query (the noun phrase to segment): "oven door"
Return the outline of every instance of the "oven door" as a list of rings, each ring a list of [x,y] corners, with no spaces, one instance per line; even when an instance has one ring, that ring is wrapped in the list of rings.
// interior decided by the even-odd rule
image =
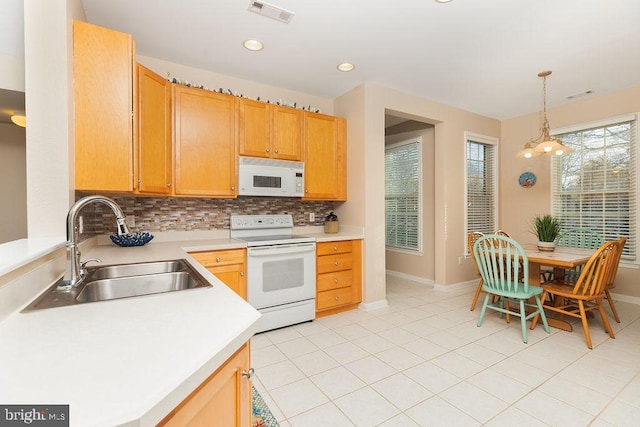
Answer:
[[[315,242],[305,243],[289,244],[255,247],[249,247],[247,251],[247,301],[257,309],[265,308],[305,300],[314,299],[316,291],[315,280]]]

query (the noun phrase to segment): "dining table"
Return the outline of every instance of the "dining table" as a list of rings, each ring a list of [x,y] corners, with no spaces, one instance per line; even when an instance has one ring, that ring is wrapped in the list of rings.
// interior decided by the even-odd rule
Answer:
[[[541,267],[545,266],[553,268],[553,277],[556,279],[564,277],[564,273],[565,269],[573,269],[579,266],[586,264],[591,257],[596,251],[596,249],[577,248],[573,247],[558,246],[552,251],[540,251],[535,244],[524,244],[523,247],[526,252],[529,265],[529,285],[541,286]],[[547,315],[548,324],[553,327],[568,331],[572,331],[572,325],[565,320]]]

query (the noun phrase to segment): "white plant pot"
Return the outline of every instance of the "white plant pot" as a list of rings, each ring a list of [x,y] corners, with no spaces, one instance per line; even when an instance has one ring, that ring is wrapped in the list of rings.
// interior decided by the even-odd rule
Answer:
[[[555,250],[555,243],[553,242],[546,242],[538,241],[537,246],[539,251],[550,252]]]

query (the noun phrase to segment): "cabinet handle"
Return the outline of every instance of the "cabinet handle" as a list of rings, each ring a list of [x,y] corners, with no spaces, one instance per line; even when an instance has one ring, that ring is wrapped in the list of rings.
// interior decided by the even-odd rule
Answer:
[[[220,263],[218,262],[221,262],[221,258],[220,257],[216,257],[215,261],[216,259],[216,262]]]
[[[333,247],[334,251],[338,251],[339,248],[336,246]]]
[[[171,183],[167,183],[166,186],[168,188],[172,187],[171,186]]]
[[[235,186],[231,186],[231,190],[235,190]]]
[[[266,148],[266,152],[269,153],[270,152],[270,148]]]
[[[334,278],[334,283],[337,284],[339,283],[339,280],[336,278]]]
[[[336,302],[337,301],[339,300],[339,296],[335,296],[334,298]]]
[[[276,148],[275,153],[278,154],[278,149],[277,150]]]
[[[305,193],[308,193],[310,191],[307,189],[305,189]]]
[[[336,260],[334,263],[335,266],[338,266],[339,264],[338,260],[337,262]]]
[[[242,277],[244,277],[244,272],[242,271],[240,271],[239,275]]]
[[[251,368],[247,371],[248,370],[243,370],[242,372],[242,376],[248,378],[246,379],[251,380],[254,374],[254,370],[255,369]]]

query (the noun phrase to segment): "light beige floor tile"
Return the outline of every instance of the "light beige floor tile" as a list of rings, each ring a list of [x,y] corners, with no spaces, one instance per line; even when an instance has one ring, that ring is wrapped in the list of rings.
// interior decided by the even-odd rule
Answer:
[[[371,387],[401,410],[405,410],[434,395],[425,388],[401,373],[399,373],[371,385]]]
[[[335,399],[359,389],[365,387],[366,385],[363,381],[348,370],[342,366],[340,366],[318,374],[313,375],[310,379],[328,396],[332,399]]]
[[[421,385],[436,394],[462,381],[460,377],[452,374],[428,361],[426,362],[406,370],[403,373],[408,376]]]
[[[430,398],[404,412],[412,419],[421,426],[448,427],[454,426],[458,427],[473,426],[480,426],[479,422],[441,398],[437,396]]]
[[[350,342],[344,342],[344,343],[325,348],[324,349],[325,352],[339,363],[343,364],[343,365],[362,358],[369,356],[369,353],[354,344]]]
[[[401,345],[409,343],[421,339],[417,335],[402,329],[396,327],[392,329],[384,331],[378,333],[379,336],[397,345]]]
[[[482,423],[486,422],[500,413],[508,407],[508,403],[481,389],[466,381],[458,384],[442,392],[438,396],[447,401],[458,409],[471,416]]]
[[[598,418],[618,427],[636,427],[640,418],[640,408],[623,401],[613,401],[599,416]]]
[[[286,341],[275,345],[289,358],[292,358],[317,351],[318,347],[305,337],[301,337]]]
[[[282,328],[269,331],[263,333],[267,338],[275,344],[281,343],[293,339],[303,337],[295,328],[291,327],[285,327],[287,328]]]
[[[366,387],[334,400],[335,405],[357,426],[365,427],[374,426],[386,421],[399,414],[400,411],[370,387]]]
[[[355,425],[332,403],[325,403],[325,404],[309,410],[299,415],[295,416],[290,419],[290,423],[292,427],[325,427],[329,426],[334,427],[350,427]]]
[[[515,426],[522,427],[543,427],[548,426],[541,421],[525,413],[514,407],[510,407],[499,414],[485,424],[488,427],[511,427]]]
[[[339,366],[338,362],[322,351],[319,350],[315,352],[292,358],[293,363],[307,376],[311,376]]]
[[[343,337],[348,340],[353,340],[367,336],[372,334],[372,332],[368,330],[357,324],[351,324],[343,326],[333,330]]]
[[[289,359],[266,366],[256,371],[256,375],[260,380],[267,391],[271,391],[274,389],[299,380],[305,377],[304,373],[297,368]]]
[[[539,391],[535,390],[514,404],[515,407],[551,426],[586,426],[593,418],[591,415],[568,404]]]
[[[332,330],[327,330],[319,333],[307,335],[307,339],[316,345],[317,347],[322,349],[347,342],[347,340],[343,337]]]
[[[565,402],[583,411],[595,416],[610,402],[610,397],[603,394],[597,391],[587,388],[567,379],[556,376],[554,376],[538,387],[538,391],[542,392],[551,396],[558,400]]]
[[[420,357],[426,360],[430,360],[448,352],[449,350],[443,347],[438,345],[431,341],[427,339],[421,338],[421,339],[402,345],[403,348],[410,351]]]
[[[470,343],[453,351],[454,352],[478,363],[485,367],[489,367],[503,360],[505,356],[503,354],[479,345],[475,343]]]
[[[532,388],[537,387],[552,376],[552,374],[525,363],[521,362],[514,358],[510,357],[489,368],[489,370],[499,372],[520,382]]]
[[[270,345],[260,348],[255,348],[251,347],[251,359],[252,367],[256,370],[274,363],[281,362],[287,360],[287,356],[275,345]]]
[[[514,403],[530,392],[533,388],[522,383],[502,373],[496,368],[492,369],[486,369],[467,379],[468,382],[490,394],[510,404]]]
[[[370,356],[351,362],[344,366],[367,384],[371,384],[396,373],[398,371],[393,368],[371,354]]]
[[[378,427],[407,427],[420,426],[417,424],[413,420],[403,413],[402,413],[378,425]]]
[[[455,352],[449,352],[431,360],[431,363],[463,379],[465,379],[483,370],[484,366]]]
[[[423,358],[401,347],[395,346],[375,354],[376,357],[399,371],[401,371],[417,365],[426,361]]]
[[[326,403],[329,401],[326,395],[319,390],[307,377],[298,381],[291,383],[270,391],[270,395],[282,412],[284,416],[288,419]]]
[[[352,340],[352,342],[364,350],[371,354],[373,354],[395,347],[393,343],[383,338],[376,334],[373,334]]]

